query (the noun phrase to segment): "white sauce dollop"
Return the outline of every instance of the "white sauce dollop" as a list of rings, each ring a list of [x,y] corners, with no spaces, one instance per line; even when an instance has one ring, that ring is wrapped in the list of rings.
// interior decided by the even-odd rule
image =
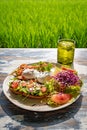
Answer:
[[[35,78],[34,69],[25,69],[22,74],[23,77],[28,80],[29,79],[31,79]]]
[[[44,71],[46,72],[39,72],[38,70],[32,69],[25,69],[22,74],[22,75],[26,80],[31,79],[32,79],[36,78],[38,81],[38,82],[42,83],[46,82],[44,81],[51,76],[52,76],[52,74],[55,70],[55,68],[52,68],[50,72]]]

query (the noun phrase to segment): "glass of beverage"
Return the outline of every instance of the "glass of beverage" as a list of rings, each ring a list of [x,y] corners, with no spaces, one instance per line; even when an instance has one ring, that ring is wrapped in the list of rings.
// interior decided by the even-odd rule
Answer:
[[[70,39],[62,39],[58,41],[58,45],[57,56],[57,62],[64,65],[69,65],[73,63],[74,55],[75,45],[75,41]]]

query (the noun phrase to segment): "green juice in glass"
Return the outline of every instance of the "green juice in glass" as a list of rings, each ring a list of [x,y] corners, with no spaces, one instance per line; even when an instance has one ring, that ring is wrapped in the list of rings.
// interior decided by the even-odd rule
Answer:
[[[68,65],[73,63],[74,56],[75,44],[73,40],[60,40],[58,43],[58,48],[57,52],[58,50],[57,55],[57,62],[61,64]]]

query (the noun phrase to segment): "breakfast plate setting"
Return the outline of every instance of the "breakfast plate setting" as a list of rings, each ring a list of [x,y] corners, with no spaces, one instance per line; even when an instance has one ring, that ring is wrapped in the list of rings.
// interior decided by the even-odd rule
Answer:
[[[41,61],[36,63],[30,64],[25,64],[27,63],[22,64],[14,70],[5,78],[3,85],[3,91],[5,95],[8,99],[11,102],[15,105],[23,109],[33,111],[42,112],[58,110],[66,107],[70,105],[76,101],[80,96],[81,92],[82,82],[81,78],[79,76],[77,71],[68,67],[69,68],[62,66],[63,67],[58,67],[58,65],[54,63],[48,62],[43,62]]]

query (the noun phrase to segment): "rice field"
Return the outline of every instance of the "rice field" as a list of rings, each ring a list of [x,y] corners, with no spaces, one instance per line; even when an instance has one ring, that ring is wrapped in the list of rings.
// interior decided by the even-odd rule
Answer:
[[[79,48],[86,48],[87,46],[87,0],[0,0],[0,48],[56,48],[58,39],[74,39],[76,42],[76,47]]]

